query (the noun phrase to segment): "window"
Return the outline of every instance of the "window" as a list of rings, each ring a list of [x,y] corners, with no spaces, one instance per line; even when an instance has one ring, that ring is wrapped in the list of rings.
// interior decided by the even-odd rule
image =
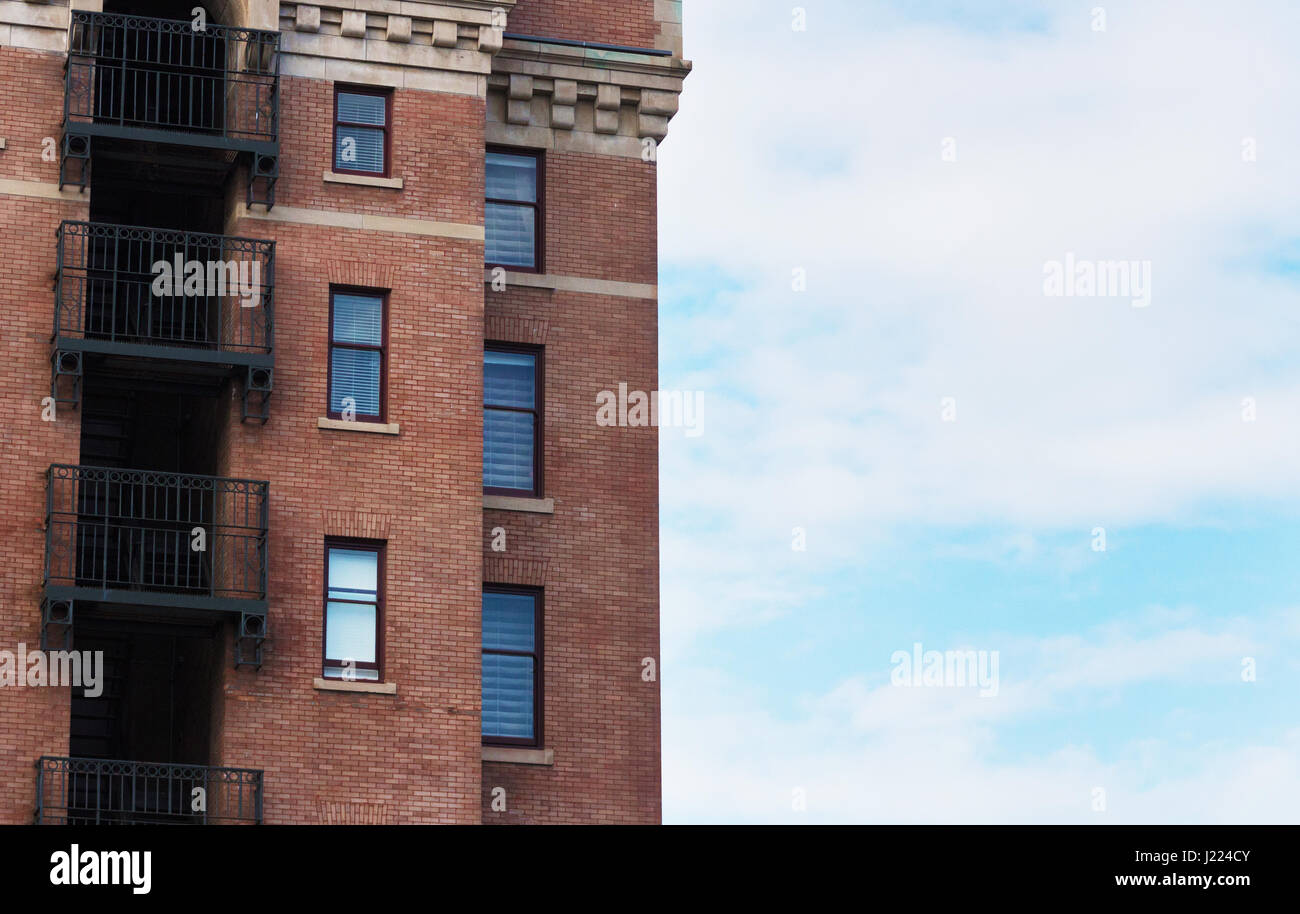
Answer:
[[[519,745],[541,745],[541,670],[542,650],[541,643],[542,593],[536,589],[504,586],[486,586],[483,593],[482,614],[482,735],[485,742]]]
[[[491,342],[485,352],[484,371],[484,490],[490,493],[541,497],[541,388],[542,354],[540,348]]]
[[[323,677],[331,678],[378,681],[380,677],[380,660],[382,613],[383,545],[358,541],[331,540],[326,542],[323,660]]]
[[[538,154],[488,150],[486,163],[485,260],[489,266],[511,267],[528,271],[540,271],[542,258],[540,254],[541,204],[540,158]]]
[[[378,176],[387,176],[389,172],[391,93],[383,90],[356,88],[337,88],[335,94],[334,158],[333,171]]]
[[[383,420],[385,411],[386,359],[386,293],[350,290],[331,290],[328,416],[332,418]]]

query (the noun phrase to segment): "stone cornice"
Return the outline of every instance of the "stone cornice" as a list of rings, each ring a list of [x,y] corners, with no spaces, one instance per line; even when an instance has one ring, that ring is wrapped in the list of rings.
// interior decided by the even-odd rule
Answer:
[[[281,31],[281,74],[374,85],[406,87],[484,96],[491,58],[502,46],[506,12],[513,8],[514,0],[443,0],[439,2],[408,2],[404,0],[326,0],[320,3],[280,2],[278,24]]]
[[[66,53],[67,45],[67,34],[70,18],[69,0],[53,0],[46,2],[39,0],[0,0],[0,46],[5,46]],[[72,7],[98,9],[98,3],[73,2]]]
[[[683,82],[691,70],[690,62],[673,57],[507,38],[493,60],[488,86],[488,129],[490,141],[626,156],[644,156],[644,140],[661,141],[667,136],[668,122],[676,113]]]

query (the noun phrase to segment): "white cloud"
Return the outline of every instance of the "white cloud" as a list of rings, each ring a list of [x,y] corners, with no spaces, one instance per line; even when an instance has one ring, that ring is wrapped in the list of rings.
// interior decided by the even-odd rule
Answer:
[[[666,443],[667,495],[732,513],[743,530],[792,514],[830,521],[965,523],[989,519],[1055,525],[1179,518],[1210,497],[1300,496],[1300,367],[1283,360],[1300,345],[1300,323],[1293,319],[1295,285],[1260,271],[1300,237],[1300,192],[1289,151],[1300,145],[1300,122],[1293,115],[1300,64],[1292,51],[1300,23],[1288,4],[1160,3],[1113,7],[1106,34],[1094,34],[1077,5],[1056,5],[1049,33],[971,33],[882,21],[855,3],[820,4],[811,13],[809,33],[790,33],[784,5],[717,2],[691,5],[687,30],[699,58],[661,164],[664,263],[721,265],[748,285],[703,315],[665,326],[665,351],[723,346],[712,369],[668,386],[703,387],[710,392],[709,440]],[[1134,310],[1125,299],[1043,297],[1041,265],[1069,252],[1088,259],[1151,260],[1152,306]],[[940,398],[957,398],[958,422],[939,422]],[[790,270],[809,270],[808,292],[790,292]],[[957,140],[958,162],[940,160],[945,136]],[[1242,162],[1241,141],[1258,141],[1259,161]],[[1241,421],[1244,397],[1256,398],[1258,421]]]
[[[1300,322],[1294,318],[1297,279],[1274,268],[1300,260],[1300,183],[1294,176],[1300,9],[1283,0],[1109,3],[1106,33],[1089,30],[1089,5],[1045,1],[1043,32],[969,18],[960,28],[906,18],[907,4],[824,2],[809,5],[809,32],[790,32],[788,3],[711,0],[685,4],[687,53],[697,61],[660,160],[661,259],[667,271],[721,271],[741,284],[676,317],[671,294],[662,303],[663,387],[704,390],[709,401],[703,438],[662,438],[664,682],[684,684],[690,702],[665,692],[665,788],[667,817],[789,821],[789,790],[807,787],[811,821],[1092,821],[1090,790],[1107,785],[1112,821],[1296,819],[1298,734],[1254,746],[1133,744],[1120,753],[1079,740],[1026,759],[997,760],[999,730],[1084,695],[1187,681],[1271,638],[1257,628],[1204,633],[1168,617],[1162,630],[1062,640],[1026,651],[1042,665],[1030,679],[1010,680],[997,704],[924,690],[909,695],[852,676],[790,720],[730,674],[689,666],[701,634],[741,632],[816,603],[829,574],[849,569],[865,582],[901,530],[987,528],[991,541],[958,548],[999,561],[1042,561],[1035,536],[1105,527],[1111,537],[1133,523],[1205,524],[1205,506],[1263,501],[1294,511],[1300,498]],[[1152,305],[1134,309],[1126,298],[1044,298],[1041,267],[1070,253],[1081,259],[1152,261]],[[808,552],[791,554],[791,527],[807,530]],[[941,422],[942,397],[957,399],[957,422]],[[807,270],[808,291],[791,291],[792,269]],[[942,161],[943,138],[956,139],[957,162]],[[1257,421],[1242,421],[1244,398],[1254,398]],[[1258,161],[1242,161],[1246,138],[1257,144]],[[875,727],[845,735],[854,720]]]
[[[1243,651],[1277,653],[1296,647],[1294,640],[1270,649],[1261,644],[1296,614],[1253,624],[1240,620],[1212,629],[1192,625],[1146,632],[1133,625],[1094,631],[1087,638],[1009,639],[1003,648],[1002,688],[997,698],[980,698],[974,689],[897,687],[889,684],[884,670],[870,679],[857,675],[804,702],[801,714],[783,718],[764,709],[760,693],[715,670],[692,671],[665,691],[665,817],[667,821],[1048,823],[1281,822],[1300,819],[1300,728],[1244,744],[1199,731],[1189,747],[1158,739],[1133,740],[1117,750],[1094,747],[1083,734],[1040,753],[1010,752],[1008,728],[1040,721],[1048,715],[1105,708],[1122,715],[1125,707],[1110,700],[1117,690],[1191,681],[1233,690],[1247,708],[1258,685],[1241,682],[1237,674]],[[1094,787],[1105,790],[1106,810],[1093,810]],[[805,791],[807,811],[792,808],[795,788]]]

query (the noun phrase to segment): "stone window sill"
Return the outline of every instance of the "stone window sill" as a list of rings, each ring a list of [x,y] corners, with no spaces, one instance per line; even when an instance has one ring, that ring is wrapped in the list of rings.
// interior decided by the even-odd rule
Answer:
[[[482,761],[487,762],[494,762],[546,766],[554,766],[554,750],[497,746],[483,746],[482,751]]]
[[[554,500],[549,498],[543,499],[527,497],[520,497],[493,495],[484,495],[483,500],[484,509],[488,509],[545,514],[554,514]]]
[[[315,677],[313,681],[313,687],[318,690],[358,693],[381,694],[396,694],[397,688],[395,683],[390,683],[357,680],[353,681]]]
[[[323,176],[324,182],[396,189],[401,190],[403,186],[403,178],[387,178],[376,176],[357,175],[324,171]]]
[[[347,431],[391,435],[399,435],[401,426],[397,423],[382,423],[367,421],[359,421],[339,420],[322,417],[318,419],[317,426],[321,429]]]

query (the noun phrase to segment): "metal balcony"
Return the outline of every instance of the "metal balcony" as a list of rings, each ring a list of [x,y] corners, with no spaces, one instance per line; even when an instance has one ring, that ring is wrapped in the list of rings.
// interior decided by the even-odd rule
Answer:
[[[80,221],[64,221],[58,229],[51,395],[57,402],[75,405],[80,401],[83,355],[91,353],[185,363],[192,370],[218,370],[244,376],[244,417],[266,421],[273,373],[275,245],[273,241]],[[60,379],[70,379],[70,395],[60,396]]]
[[[70,648],[75,607],[82,604],[122,604],[181,612],[238,614],[235,665],[259,667],[267,625],[268,482],[161,472],[53,464],[47,472],[46,538],[42,614],[42,645],[45,650]]]
[[[64,140],[60,184],[87,187],[91,142],[98,137],[227,150],[251,155],[247,202],[274,205],[274,184],[278,174],[279,32],[206,24],[201,31],[191,22],[72,9],[65,72]]]
[[[259,770],[203,766],[42,756],[37,762],[36,824],[78,825],[133,824],[263,824],[263,772]]]

